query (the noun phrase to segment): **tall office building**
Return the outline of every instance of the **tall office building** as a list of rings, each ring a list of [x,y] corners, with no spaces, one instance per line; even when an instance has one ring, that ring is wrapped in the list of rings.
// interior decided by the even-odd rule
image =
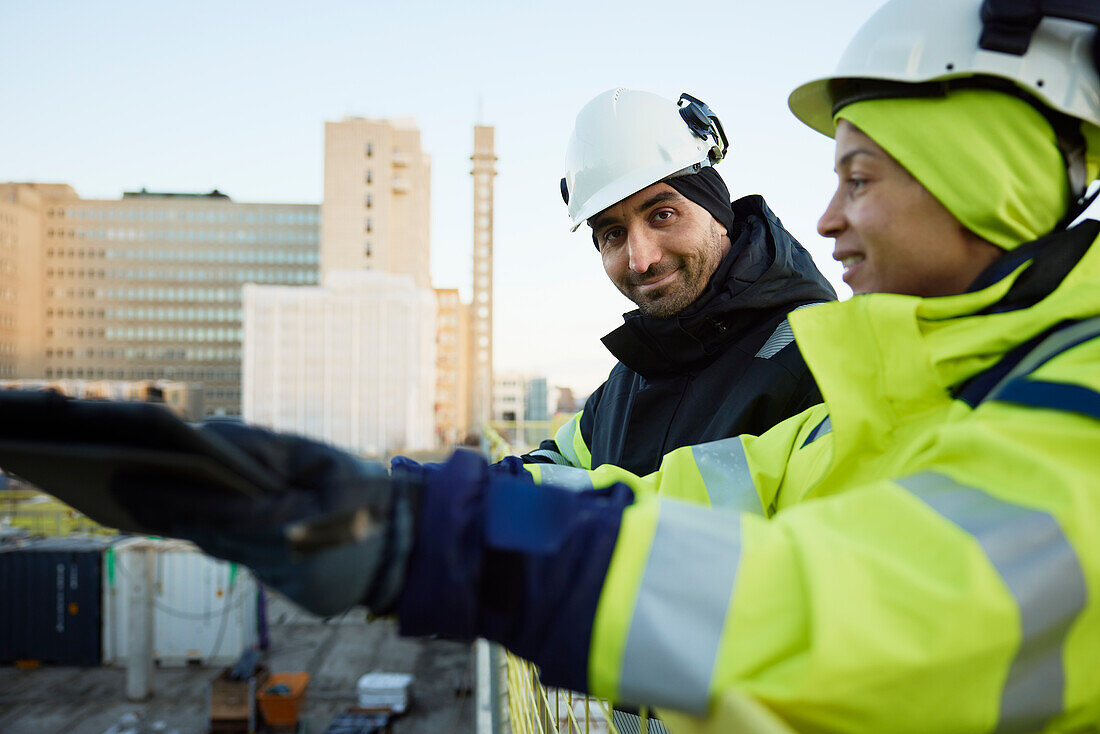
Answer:
[[[45,367],[45,319],[44,248],[43,244],[45,207],[43,202],[57,196],[74,197],[76,193],[67,185],[25,185],[0,183],[0,375],[7,377],[43,377]]]
[[[527,377],[525,396],[525,419],[529,421],[549,421],[551,417],[549,401],[549,386],[547,378],[543,376]]]
[[[345,270],[374,270],[411,276],[418,288],[430,288],[430,157],[421,150],[419,131],[412,120],[389,120],[348,117],[340,122],[325,122],[324,198],[322,207],[321,258],[322,280],[331,272]]]
[[[493,403],[492,349],[493,267],[493,195],[496,157],[494,150],[494,127],[478,125],[474,129],[474,153],[471,157],[474,183],[473,301],[471,305],[471,367],[469,372],[470,386],[470,426],[475,429],[489,421]]]
[[[435,289],[437,301],[436,400],[435,406],[437,439],[441,446],[453,445],[464,441],[469,430],[467,423],[468,411],[467,375],[469,370],[469,305],[461,302],[458,289]]]
[[[241,287],[244,283],[310,284],[317,282],[319,213],[317,205],[236,203],[217,191],[205,195],[132,192],[117,200],[82,200],[69,185],[0,184],[0,359],[3,355],[4,324],[14,317],[17,361],[0,365],[14,368],[15,377],[135,380],[169,379],[203,383],[206,414],[233,415],[240,413]],[[18,308],[8,308],[4,288],[18,294]],[[14,272],[4,271],[8,252]]]
[[[410,276],[364,271],[335,271],[328,274],[322,287],[294,288],[250,285],[244,288],[244,323],[245,335],[243,413],[247,421],[329,442],[353,452],[375,455],[432,448],[436,445],[434,403],[435,381],[436,301],[431,289],[417,288]]]

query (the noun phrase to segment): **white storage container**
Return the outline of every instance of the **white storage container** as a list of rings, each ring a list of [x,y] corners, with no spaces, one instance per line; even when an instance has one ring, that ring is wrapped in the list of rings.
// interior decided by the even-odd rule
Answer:
[[[408,703],[408,689],[413,679],[412,674],[373,672],[362,676],[357,683],[358,701],[358,707],[372,709],[387,709],[397,713],[402,713],[406,710]]]
[[[127,639],[130,581],[136,572],[131,550],[151,544],[155,550],[154,573],[154,658],[161,666],[181,666],[196,662],[206,665],[224,665],[234,662],[243,650],[258,643],[257,606],[257,584],[246,568],[207,557],[192,544],[183,541],[130,538],[113,545],[105,555],[103,578],[103,664],[124,665],[128,660]]]

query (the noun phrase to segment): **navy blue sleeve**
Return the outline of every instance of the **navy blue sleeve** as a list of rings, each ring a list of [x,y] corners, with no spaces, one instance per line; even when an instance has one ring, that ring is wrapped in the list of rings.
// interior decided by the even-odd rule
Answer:
[[[429,472],[422,497],[416,539],[398,612],[401,632],[407,635],[437,634],[462,639],[482,637],[499,643],[541,667],[541,679],[547,684],[582,691],[587,690],[588,652],[596,607],[618,534],[622,512],[634,500],[632,491],[622,483],[602,490],[576,492],[491,472],[478,455],[459,451],[438,471]]]

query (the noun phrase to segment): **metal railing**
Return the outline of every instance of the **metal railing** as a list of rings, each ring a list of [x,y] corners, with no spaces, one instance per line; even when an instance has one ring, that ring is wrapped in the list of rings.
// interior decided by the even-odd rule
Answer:
[[[66,504],[36,490],[20,489],[0,492],[0,525],[24,530],[35,536],[62,537],[77,534],[114,535],[117,531],[102,526]]]
[[[479,734],[587,734],[621,734],[613,721],[610,702],[571,691],[544,686],[539,679],[537,668],[531,663],[514,655],[495,644],[478,641],[483,663],[479,668],[479,697],[489,708],[484,723],[479,722]],[[486,426],[483,431],[483,451],[493,461],[514,453],[511,445],[494,427]],[[639,730],[643,734],[648,734],[650,727],[647,712],[643,709],[640,716]]]

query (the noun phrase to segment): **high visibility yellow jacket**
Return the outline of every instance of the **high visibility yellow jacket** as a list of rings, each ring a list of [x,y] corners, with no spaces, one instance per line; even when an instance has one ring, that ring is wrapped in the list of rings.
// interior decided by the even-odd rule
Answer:
[[[537,480],[581,488],[627,482],[637,498],[625,511],[593,621],[588,664],[589,689],[616,702],[657,705],[674,732],[730,731],[750,720],[803,731],[920,732],[1071,731],[1100,728],[1100,247],[1090,245],[1100,232],[1100,223],[1089,222],[1003,257],[974,292],[934,300],[880,293],[804,309],[789,317],[795,336],[826,401],[757,437],[745,436],[675,450],[654,474],[639,478],[609,465],[589,471],[543,464],[527,467]]]

